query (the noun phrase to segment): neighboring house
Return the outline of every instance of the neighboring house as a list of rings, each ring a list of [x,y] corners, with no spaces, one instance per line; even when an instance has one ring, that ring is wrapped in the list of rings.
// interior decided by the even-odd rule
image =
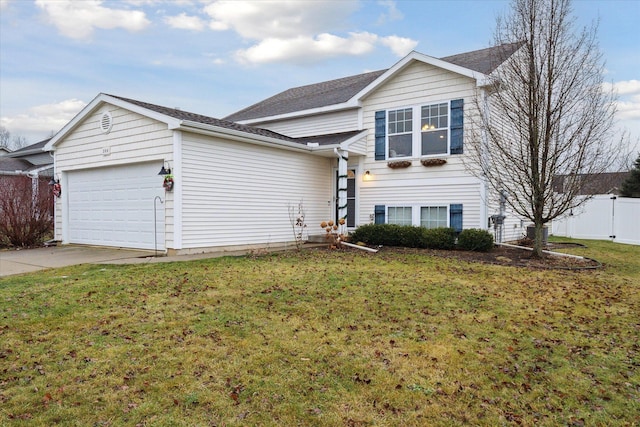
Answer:
[[[553,186],[554,192],[561,193],[565,193],[565,186],[574,184],[572,182],[566,182],[570,180],[577,180],[580,186],[578,194],[584,196],[606,195],[611,194],[619,195],[622,184],[631,174],[631,172],[609,172],[611,173],[591,174],[580,174],[572,176],[568,175],[559,175],[554,177]]]
[[[43,148],[51,139],[47,139],[14,151],[8,151],[0,156],[0,183],[5,182],[13,177],[20,176],[26,176],[32,179],[34,183],[38,181],[49,181],[53,175],[53,157],[47,152],[43,152]]]
[[[288,209],[302,202],[310,235],[323,232],[318,226],[323,220],[346,218],[349,229],[372,222],[422,225],[426,227],[487,228],[491,217],[501,209],[483,182],[464,169],[465,139],[470,134],[475,94],[488,83],[491,72],[519,48],[512,44],[438,59],[412,51],[392,68],[287,90],[221,120],[112,95],[100,94],[44,147],[55,153],[55,177],[61,181],[63,192],[56,205],[56,238],[63,242],[167,250],[170,254],[238,249],[290,244],[294,239]],[[522,236],[522,221],[507,213],[504,240]],[[164,191],[159,169],[171,169],[174,185],[170,191]]]

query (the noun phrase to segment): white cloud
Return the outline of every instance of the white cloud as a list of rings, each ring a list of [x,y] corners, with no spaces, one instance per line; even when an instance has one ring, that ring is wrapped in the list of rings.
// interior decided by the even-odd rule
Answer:
[[[403,19],[404,15],[397,9],[396,5],[396,1],[390,0],[382,0],[377,3],[382,6],[387,8],[387,12],[380,15],[378,20],[378,24],[383,24],[389,21],[395,21]]]
[[[400,37],[394,35],[382,38],[381,39],[381,43],[391,49],[393,53],[400,57],[404,56],[411,52],[417,46],[418,42],[414,40],[408,38]]]
[[[299,63],[308,63],[321,61],[327,58],[343,55],[361,55],[371,52],[375,47],[378,36],[365,32],[361,33],[351,33],[347,39],[330,34],[324,33],[314,37],[303,36],[287,39],[269,38],[248,49],[236,52],[236,57],[240,62],[257,63],[265,63],[283,61],[289,61]]]
[[[68,123],[78,113],[88,104],[80,100],[73,98],[53,104],[46,104],[37,106],[30,108],[27,112],[10,117],[0,117],[0,124],[10,131],[14,135],[23,135],[39,133],[48,134],[53,131],[58,131]]]
[[[9,0],[0,0],[0,10],[4,9],[9,4]]]
[[[106,29],[121,28],[131,31],[139,31],[147,27],[151,22],[146,19],[145,12],[125,9],[115,9],[104,7],[101,0],[85,0],[81,1],[65,0],[36,0],[37,6],[44,10],[49,20],[64,36],[76,39],[88,39],[96,28]]]
[[[260,40],[274,38],[282,39],[293,38],[300,36],[311,36],[343,27],[348,16],[358,8],[358,2],[354,0],[338,1],[217,1],[206,6],[204,10],[212,20],[209,28],[216,30],[225,30],[232,29],[246,39]]]
[[[342,1],[277,1],[216,1],[206,6],[204,10],[211,19],[209,26],[212,30],[219,31],[232,30],[246,39],[256,41],[251,47],[237,51],[235,55],[237,61],[244,63],[260,63],[281,62],[304,63],[318,62],[328,58],[345,55],[356,56],[371,53],[379,44],[388,47],[398,56],[404,56],[418,44],[413,40],[396,36],[382,37],[365,31],[351,32],[344,36],[334,34],[347,26],[349,16],[359,8],[359,2],[354,0]],[[395,2],[382,2],[389,10],[389,19],[400,19],[401,15],[395,7]]]
[[[165,18],[165,22],[172,28],[199,31],[203,30],[205,26],[205,22],[196,16],[188,16],[184,12],[179,15]]]
[[[613,89],[618,94],[618,100],[616,104],[618,112],[618,118],[625,121],[632,120],[640,120],[640,80],[629,80],[604,84],[604,90],[609,91]]]

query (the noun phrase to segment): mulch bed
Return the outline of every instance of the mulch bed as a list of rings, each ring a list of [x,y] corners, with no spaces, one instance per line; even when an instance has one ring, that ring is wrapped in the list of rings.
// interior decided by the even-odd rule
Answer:
[[[501,246],[497,246],[488,252],[480,252],[456,250],[437,250],[391,247],[379,247],[379,253],[421,253],[426,255],[457,259],[469,262],[476,262],[488,264],[530,268],[531,269],[554,269],[577,270],[587,270],[601,268],[602,264],[595,260],[587,259],[580,259],[569,257],[550,255],[546,255],[542,258],[531,258],[531,251],[523,249]],[[567,247],[567,244],[550,244],[547,250],[552,250],[561,247]]]

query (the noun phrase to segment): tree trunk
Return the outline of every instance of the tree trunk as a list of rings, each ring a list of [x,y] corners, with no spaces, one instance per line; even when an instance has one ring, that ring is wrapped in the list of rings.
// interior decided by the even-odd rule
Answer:
[[[532,257],[537,258],[543,258],[544,240],[544,224],[540,221],[535,221],[534,226],[535,224],[535,236],[534,240]]]

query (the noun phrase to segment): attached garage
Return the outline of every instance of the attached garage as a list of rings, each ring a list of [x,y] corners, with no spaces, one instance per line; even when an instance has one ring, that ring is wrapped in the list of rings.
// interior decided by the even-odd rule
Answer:
[[[311,144],[268,131],[133,100],[101,94],[49,141],[46,149],[54,152],[55,176],[62,186],[61,196],[56,199],[55,238],[63,243],[156,250],[170,255],[293,245],[295,238],[292,229],[290,208],[304,202],[308,224],[318,224],[331,215],[332,190],[330,177],[338,143],[330,145]],[[170,169],[174,186],[163,188],[164,177],[157,174],[163,168]]]
[[[103,167],[67,172],[68,210],[68,243],[132,248],[164,250],[164,206],[163,202],[164,192],[158,172],[162,166],[162,162],[149,162],[113,167]]]

